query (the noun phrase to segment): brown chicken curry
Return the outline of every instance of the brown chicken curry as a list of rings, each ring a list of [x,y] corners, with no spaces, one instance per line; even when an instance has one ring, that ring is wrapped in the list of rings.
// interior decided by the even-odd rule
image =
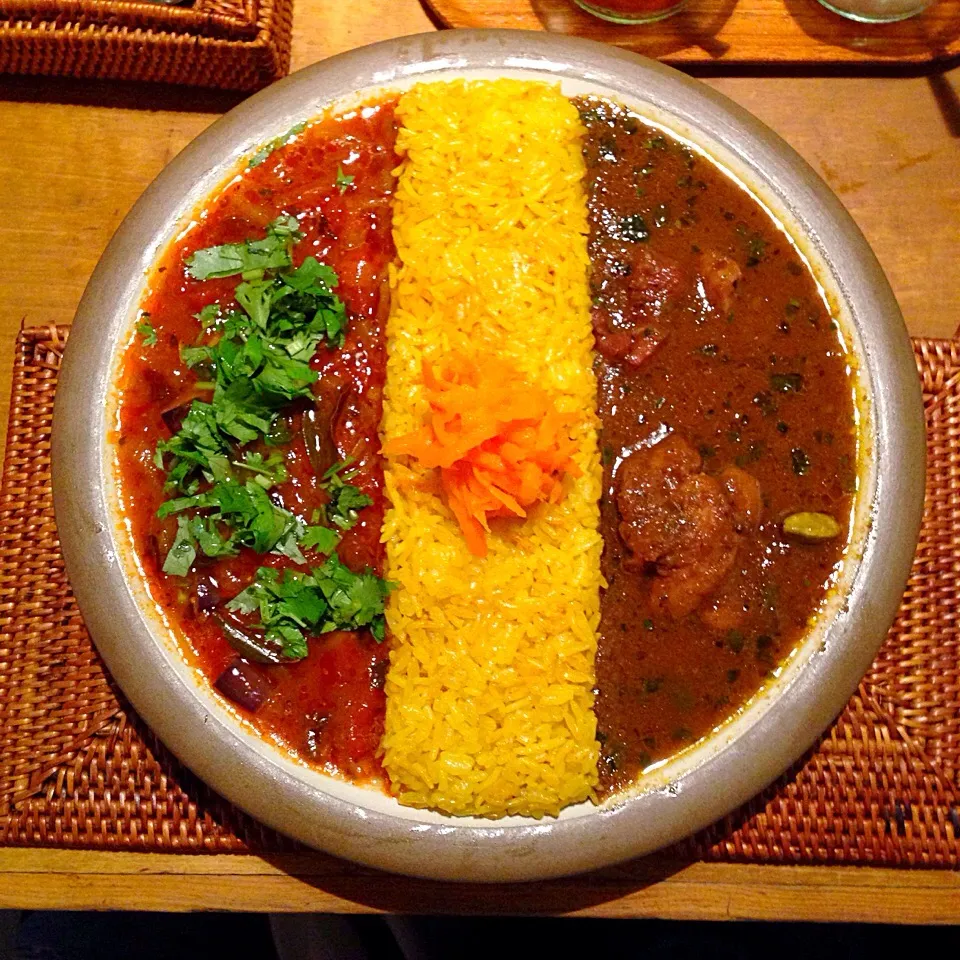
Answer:
[[[601,509],[605,543],[597,706],[603,788],[607,792],[634,780],[640,770],[702,737],[751,697],[798,643],[832,582],[847,541],[856,473],[856,421],[848,352],[807,264],[758,201],[696,153],[607,100],[583,99],[578,103],[586,126],[593,308],[605,483]]]

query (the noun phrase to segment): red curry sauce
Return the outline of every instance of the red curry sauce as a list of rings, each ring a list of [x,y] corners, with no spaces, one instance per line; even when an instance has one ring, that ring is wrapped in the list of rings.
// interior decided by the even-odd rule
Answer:
[[[317,486],[316,454],[308,457],[303,435],[322,448],[326,430],[331,430],[330,460],[351,456],[357,473],[350,482],[374,499],[353,529],[344,532],[337,550],[341,560],[355,571],[367,566],[382,574],[383,552],[379,540],[384,504],[382,468],[377,453],[385,367],[383,333],[388,305],[385,273],[394,256],[391,229],[395,128],[393,101],[318,121],[257,165],[245,170],[206,207],[198,222],[171,246],[154,272],[142,307],[156,331],[157,343],[147,347],[136,337],[124,360],[116,441],[124,510],[154,599],[167,611],[174,611],[198,669],[213,683],[235,657],[218,623],[194,604],[199,578],[226,601],[249,584],[259,566],[296,566],[284,556],[260,555],[245,547],[234,557],[208,562],[185,578],[164,575],[161,568],[176,519],[157,520],[155,511],[166,498],[163,473],[152,464],[156,444],[171,433],[162,415],[195,397],[196,375],[181,362],[180,347],[195,342],[201,328],[194,315],[211,302],[231,303],[237,277],[196,281],[185,273],[184,258],[195,250],[263,235],[264,228],[282,212],[296,216],[304,239],[294,247],[295,265],[310,254],[339,273],[338,294],[346,305],[349,324],[344,349],[321,348],[312,364],[321,374],[315,412],[302,404],[285,416],[284,429],[291,439],[283,448],[289,479],[274,489],[280,505],[306,521],[327,499]],[[268,668],[271,694],[256,712],[243,714],[264,734],[330,771],[361,780],[380,775],[376,753],[382,731],[387,650],[365,632],[334,632],[310,641],[310,655],[300,661]],[[303,433],[302,418],[324,416],[329,421]],[[338,170],[354,179],[349,190],[337,187]]]

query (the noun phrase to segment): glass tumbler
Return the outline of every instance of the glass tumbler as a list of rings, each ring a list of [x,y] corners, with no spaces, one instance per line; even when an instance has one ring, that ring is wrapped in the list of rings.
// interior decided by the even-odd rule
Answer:
[[[579,8],[599,18],[616,23],[625,24],[650,23],[661,20],[679,11],[687,0],[572,0]]]
[[[864,23],[886,23],[900,21],[916,15],[931,6],[934,0],[819,0],[822,5],[833,12],[852,20]]]

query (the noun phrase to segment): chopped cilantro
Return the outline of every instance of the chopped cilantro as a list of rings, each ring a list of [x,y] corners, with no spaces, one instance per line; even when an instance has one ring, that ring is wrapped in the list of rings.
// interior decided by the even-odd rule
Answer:
[[[242,545],[260,553],[271,552],[284,555],[298,563],[307,563],[301,549],[312,549],[325,554],[332,553],[340,537],[336,531],[324,526],[308,525],[273,502],[262,483],[266,475],[262,473],[242,484],[231,478],[224,479],[201,493],[169,500],[163,503],[156,514],[160,519],[179,514],[177,535],[164,564],[164,572],[185,576],[195,560],[197,547],[208,557],[234,555]]]
[[[632,243],[649,241],[650,233],[646,223],[642,216],[638,214],[624,216],[615,227],[616,239]]]
[[[775,663],[774,652],[774,642],[773,637],[766,635],[759,635],[756,639],[756,655],[757,659],[766,664],[771,666]]]
[[[293,126],[285,133],[269,141],[258,149],[251,157],[248,162],[248,168],[253,168],[264,162],[274,151],[290,143],[292,139],[304,130],[306,126],[306,121],[301,121]]]
[[[339,534],[334,530],[328,527],[317,525],[306,526],[299,543],[302,549],[313,549],[320,553],[328,555],[334,551],[339,541]]]
[[[188,519],[181,516],[178,520],[177,535],[164,561],[163,572],[171,575],[186,576],[196,557],[195,539],[190,532]]]
[[[157,445],[155,464],[167,472],[166,488],[181,493],[161,505],[157,518],[176,517],[177,531],[162,568],[170,575],[186,576],[200,553],[208,557],[231,556],[244,546],[258,553],[277,553],[305,565],[304,549],[328,556],[322,565],[307,573],[260,568],[255,581],[230,602],[229,609],[248,615],[259,612],[266,644],[278,645],[286,659],[299,659],[307,654],[306,636],[336,629],[369,629],[379,642],[385,634],[383,603],[392,586],[369,570],[357,575],[341,563],[335,553],[340,533],[330,526],[306,522],[275,503],[268,491],[289,477],[283,453],[241,448],[255,441],[281,443],[286,428],[280,414],[291,401],[312,397],[312,385],[319,375],[309,366],[320,344],[344,346],[347,320],[345,307],[334,291],[339,280],[332,269],[309,256],[295,269],[292,264],[293,245],[301,238],[294,217],[283,215],[268,227],[264,239],[197,250],[187,261],[189,276],[199,279],[239,275],[234,305],[209,304],[196,315],[203,329],[196,343],[181,348],[182,361],[200,376],[199,387],[212,391],[209,399],[194,399],[175,434]],[[348,529],[357,523],[357,511],[373,501],[350,482],[349,461],[336,465],[323,476],[322,486],[330,498],[322,513],[333,527]]]
[[[193,276],[218,277],[242,271],[243,276],[235,291],[238,309],[211,303],[197,314],[204,330],[198,343],[180,348],[183,361],[213,387],[211,400],[195,400],[177,435],[158,444],[156,463],[168,471],[167,488],[190,494],[196,493],[200,479],[213,483],[231,474],[237,459],[232,448],[273,434],[279,410],[292,400],[313,396],[311,388],[319,376],[309,364],[321,342],[343,346],[348,321],[343,303],[333,292],[339,280],[332,268],[308,256],[298,268],[291,267],[291,247],[299,236],[295,218],[282,215],[267,228],[267,238],[197,251],[190,260]]]
[[[320,485],[330,498],[325,507],[326,520],[343,530],[351,529],[357,522],[357,511],[373,503],[372,499],[357,487],[347,482],[355,475],[355,471],[346,470],[352,461],[348,460],[337,463],[325,472]]]
[[[764,417],[770,416],[776,413],[778,408],[771,394],[766,391],[761,391],[756,394],[752,402],[759,407]]]
[[[307,573],[287,570],[281,575],[275,568],[263,567],[258,569],[255,581],[228,603],[228,610],[248,615],[258,613],[267,641],[280,644],[286,659],[301,659],[307,655],[306,637],[340,629],[353,630],[368,628],[379,643],[385,636],[384,602],[393,586],[368,569],[359,574],[352,572],[333,554],[320,566]]]
[[[772,391],[783,393],[794,392],[798,393],[803,389],[804,379],[800,373],[795,373],[779,374],[775,373],[770,375],[770,383]]]
[[[354,182],[355,177],[352,175],[347,175],[343,173],[342,168],[338,163],[335,185],[339,190],[341,195],[345,193],[346,189]]]
[[[283,482],[287,479],[288,473],[281,454],[277,452],[272,453],[266,458],[260,453],[246,451],[241,461],[234,460],[230,464],[239,469],[250,471],[254,474],[252,479],[266,489]]]
[[[809,471],[810,466],[810,462],[809,458],[803,449],[794,447],[791,451],[791,460],[794,473],[801,477]]]
[[[157,334],[155,329],[149,321],[149,314],[143,314],[144,319],[136,326],[137,333],[141,336],[143,345],[147,347],[154,346],[157,342]]]
[[[757,233],[748,238],[747,242],[748,256],[746,263],[746,267],[753,267],[759,264],[764,258],[767,245],[767,241]]]
[[[211,511],[204,519],[221,522],[232,529],[230,545],[236,544],[250,547],[262,554],[270,551],[301,523],[293,515],[274,504],[262,486],[252,479],[243,484],[228,478],[213,485],[209,490],[190,496],[171,499],[163,503],[156,514],[160,519],[187,511]]]
[[[296,219],[290,215],[282,214],[267,227],[267,235],[264,239],[219,245],[195,251],[186,261],[188,275],[199,280],[226,277],[238,274],[247,275],[261,275],[264,270],[291,266],[291,246],[301,238]]]

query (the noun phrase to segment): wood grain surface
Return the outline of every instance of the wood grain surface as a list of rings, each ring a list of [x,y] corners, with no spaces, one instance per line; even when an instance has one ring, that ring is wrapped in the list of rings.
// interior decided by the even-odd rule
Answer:
[[[614,918],[647,917],[695,920],[807,920],[953,924],[960,915],[960,875],[952,872],[909,871],[878,868],[689,864],[650,858],[585,876],[517,885],[464,885],[388,877],[317,854],[286,854],[269,858],[229,855],[201,856],[0,849],[0,907],[37,909],[240,910],[283,912],[407,913],[588,916]]]
[[[571,0],[426,0],[443,23],[452,27],[493,27],[551,31],[585,37],[617,45],[676,65],[706,64],[840,64],[957,62],[960,57],[960,0],[941,0],[918,16],[895,24],[869,25],[850,21],[823,8],[816,0],[688,0],[684,11],[656,24],[623,25],[606,22],[576,8]]]
[[[205,857],[0,849],[0,907],[195,909],[356,910],[571,913],[604,916],[734,917],[952,922],[960,915],[960,878],[956,874],[862,868],[818,868],[710,865],[668,866],[650,860],[583,878],[511,889],[444,886],[406,880],[371,883],[366,872],[318,854],[293,860],[232,856]],[[107,241],[141,192],[176,153],[239,98],[189,89],[0,77],[0,127],[5,137],[0,163],[0,420],[5,426],[14,341],[19,325],[70,322],[85,285]],[[928,77],[722,77],[706,81],[758,116],[793,145],[834,188],[871,242],[892,283],[913,335],[952,336],[960,319],[960,69]],[[294,69],[370,42],[436,28],[418,0],[394,0],[381,4],[346,4],[330,0],[296,0],[293,47]]]

